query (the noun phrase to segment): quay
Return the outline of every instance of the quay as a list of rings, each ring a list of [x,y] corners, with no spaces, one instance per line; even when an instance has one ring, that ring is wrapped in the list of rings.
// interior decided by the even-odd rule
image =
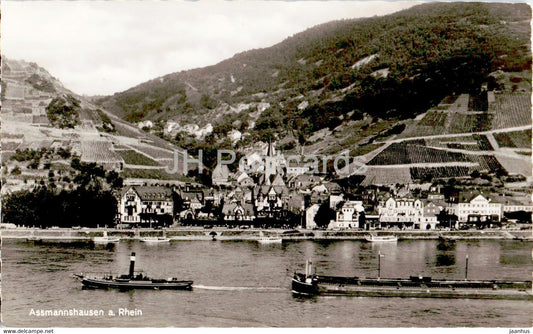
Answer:
[[[215,227],[210,229],[206,229],[199,227],[174,227],[176,228],[156,229],[145,228],[133,229],[88,228],[80,229],[63,228],[53,229],[15,228],[0,230],[0,234],[3,239],[26,239],[30,241],[84,242],[89,241],[96,237],[102,237],[105,231],[109,236],[118,237],[122,240],[139,240],[146,237],[158,237],[165,236],[171,240],[217,240],[221,241],[228,240],[256,240],[263,236],[280,236],[283,241],[318,240],[359,240],[364,241],[370,232],[380,236],[396,235],[399,241],[406,240],[432,240],[443,239],[448,241],[459,240],[518,240],[526,242],[533,242],[533,235],[531,230],[511,230],[493,229],[460,231],[462,230],[445,231],[433,230],[429,231],[421,230],[388,230],[378,231],[348,230],[340,231],[300,229],[288,230],[284,229],[236,228]]]

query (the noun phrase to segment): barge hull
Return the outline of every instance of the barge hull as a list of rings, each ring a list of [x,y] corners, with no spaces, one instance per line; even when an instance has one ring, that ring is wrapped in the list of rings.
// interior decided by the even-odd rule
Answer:
[[[504,289],[500,290],[478,289],[456,289],[450,288],[446,289],[440,288],[439,289],[425,288],[414,289],[400,288],[370,287],[344,286],[331,286],[318,284],[318,295],[327,296],[385,297],[412,298],[446,298],[487,299],[524,300],[533,300],[533,295],[531,291],[521,290],[511,290]]]
[[[430,278],[390,279],[347,277],[323,276],[312,276],[311,282],[305,282],[310,277],[302,274],[295,274],[291,284],[293,293],[305,295],[357,296],[364,297],[388,297],[411,298],[452,298],[485,299],[526,300],[533,300],[533,294],[531,281],[507,281],[439,280],[434,280]]]

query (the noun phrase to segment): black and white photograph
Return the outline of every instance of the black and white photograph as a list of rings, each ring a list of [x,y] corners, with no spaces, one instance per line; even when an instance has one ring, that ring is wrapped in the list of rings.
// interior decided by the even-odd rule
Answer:
[[[507,334],[530,333],[532,322],[533,231],[531,2],[525,1],[364,1],[244,0],[32,1],[2,0],[1,5],[1,224],[0,326],[3,333],[47,334],[99,328],[122,332],[144,329],[296,329],[415,330],[491,330]]]

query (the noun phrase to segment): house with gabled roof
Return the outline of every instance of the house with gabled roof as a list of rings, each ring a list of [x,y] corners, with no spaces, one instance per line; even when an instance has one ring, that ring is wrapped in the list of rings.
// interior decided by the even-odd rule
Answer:
[[[254,212],[253,205],[244,201],[239,201],[234,199],[224,204],[222,208],[222,213],[224,221],[233,221],[237,222],[244,221],[250,222],[255,220],[255,216]]]
[[[332,222],[328,228],[339,229],[348,229],[362,227],[360,223],[360,217],[362,213],[364,213],[363,201],[351,201],[349,200],[344,202],[340,208],[336,213],[336,220]]]
[[[451,206],[450,213],[454,214],[458,217],[458,221],[461,223],[488,224],[501,221],[503,207],[502,203],[494,202],[490,196],[479,193],[471,192],[469,193],[464,193],[460,194],[458,203]]]
[[[407,227],[417,229],[435,229],[438,222],[437,217],[440,212],[444,208],[430,201],[424,201],[414,197],[410,193],[406,196],[402,197],[390,197],[383,203],[378,206],[379,221],[388,225],[395,225],[399,227]]]
[[[167,187],[151,186],[131,186],[124,189],[121,194],[118,202],[121,223],[136,225],[165,224],[163,225],[171,224],[173,220],[174,203],[171,189]]]
[[[228,186],[231,184],[229,180],[230,171],[229,170],[228,166],[225,164],[218,163],[212,173],[212,184],[215,186]]]
[[[305,174],[310,172],[311,171],[311,167],[309,163],[304,163],[299,161],[289,160],[286,167],[287,172],[286,173],[288,177],[296,176]]]
[[[311,174],[302,174],[290,179],[289,180],[289,187],[299,189],[308,189],[312,188],[317,185],[319,185],[322,181],[322,180],[319,176]]]
[[[238,176],[237,175],[236,182],[239,186],[244,187],[254,187],[255,185],[255,183],[253,179],[245,172],[241,172]]]

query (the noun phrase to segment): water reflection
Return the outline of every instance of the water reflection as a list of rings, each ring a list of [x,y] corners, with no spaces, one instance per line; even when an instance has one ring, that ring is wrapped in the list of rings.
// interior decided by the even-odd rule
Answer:
[[[439,241],[439,243],[437,245],[437,250],[442,251],[446,251],[455,250],[456,246],[456,242],[452,240],[453,241]]]
[[[116,318],[94,319],[53,319],[55,326],[112,326],[142,327],[177,326],[241,326],[266,325],[270,326],[367,327],[407,326],[411,327],[471,325],[482,326],[501,326],[531,322],[528,315],[529,303],[458,300],[427,300],[363,298],[291,298],[290,281],[293,271],[304,271],[306,258],[312,260],[319,274],[343,276],[376,277],[378,269],[378,255],[382,253],[381,264],[381,277],[408,277],[412,275],[431,276],[435,278],[465,279],[465,256],[469,255],[468,277],[474,279],[531,279],[531,246],[519,241],[504,240],[458,241],[442,244],[434,240],[400,241],[396,244],[375,244],[358,241],[328,241],[324,242],[304,241],[284,242],[282,247],[262,247],[257,242],[207,241],[174,241],[162,247],[149,247],[137,241],[121,241],[113,250],[103,246],[75,248],[70,244],[33,245],[27,242],[6,240],[3,246],[3,318],[5,325],[28,325],[28,310],[36,305],[49,309],[80,307],[81,303],[90,308],[117,309],[115,307],[142,308],[144,317],[125,320]],[[110,291],[83,291],[79,282],[72,279],[72,273],[89,272],[127,273],[131,251],[137,252],[138,268],[153,276],[191,278],[197,285],[223,288],[218,290],[197,289],[187,293],[140,291],[121,293]],[[50,318],[31,319],[33,325],[50,326]],[[489,314],[506,314],[507,322],[493,321]],[[228,290],[227,287],[247,287],[242,290]],[[442,312],[451,309],[458,312]]]
[[[452,266],[456,264],[455,256],[452,254],[438,254],[437,253],[435,266],[439,267],[444,266]]]

